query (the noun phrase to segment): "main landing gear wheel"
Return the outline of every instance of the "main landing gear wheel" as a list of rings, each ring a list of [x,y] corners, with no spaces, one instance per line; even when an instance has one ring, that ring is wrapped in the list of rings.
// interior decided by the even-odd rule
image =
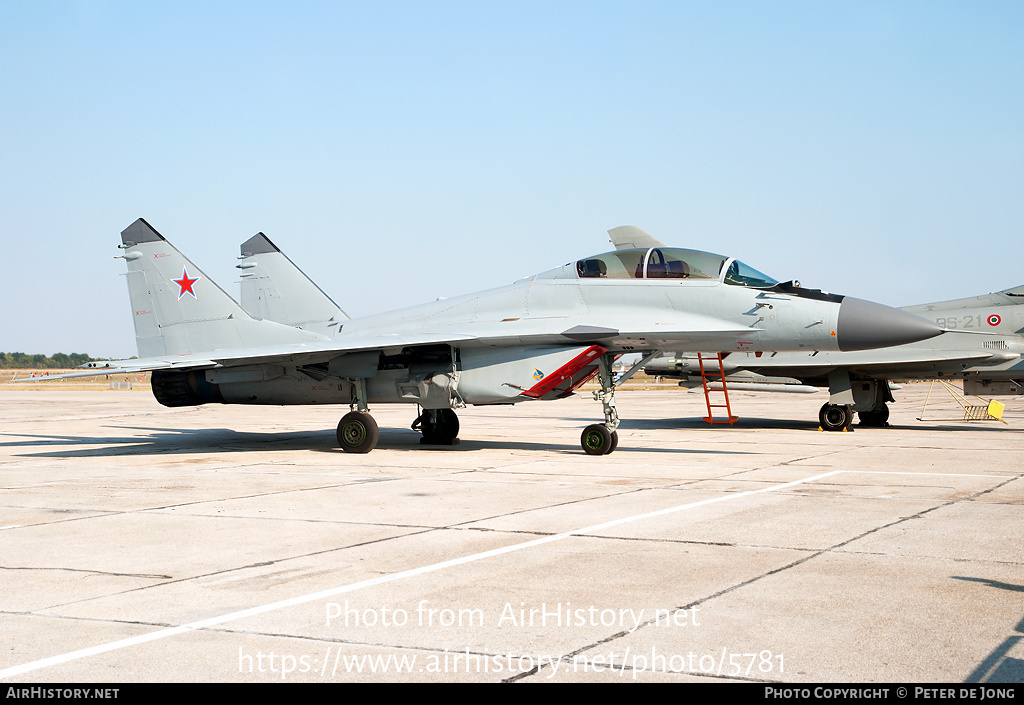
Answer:
[[[412,425],[412,429],[422,433],[421,444],[453,445],[458,443],[458,436],[460,425],[457,415],[453,409],[437,409],[435,410],[424,410]]]
[[[617,431],[609,431],[605,425],[601,424],[593,424],[585,428],[581,436],[581,444],[586,453],[590,455],[602,455],[609,454],[617,448],[618,440]]]
[[[889,409],[887,405],[884,405],[879,409],[857,412],[860,420],[860,425],[868,427],[883,427],[887,426],[889,415]]]
[[[354,453],[369,453],[376,445],[379,438],[379,429],[377,424],[369,413],[361,411],[352,411],[344,416],[340,421],[337,430],[337,437],[339,445],[344,451]]]
[[[827,431],[841,431],[848,426],[852,417],[852,413],[849,407],[844,405],[838,405],[826,403],[821,408],[819,415],[819,420],[822,428]]]

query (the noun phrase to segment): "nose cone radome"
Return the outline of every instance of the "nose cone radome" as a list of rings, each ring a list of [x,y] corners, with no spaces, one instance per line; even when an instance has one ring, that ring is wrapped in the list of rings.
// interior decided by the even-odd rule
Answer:
[[[840,306],[837,327],[837,342],[840,350],[847,351],[871,349],[906,344],[928,339],[936,336],[944,331],[932,322],[904,311],[868,301],[845,296]]]

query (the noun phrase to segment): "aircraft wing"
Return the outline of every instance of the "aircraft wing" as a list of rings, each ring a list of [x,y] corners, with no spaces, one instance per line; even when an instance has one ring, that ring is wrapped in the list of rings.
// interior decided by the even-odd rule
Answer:
[[[612,321],[602,320],[603,325],[563,317],[428,327],[400,333],[371,333],[344,335],[328,341],[217,350],[210,352],[164,355],[138,359],[89,363],[89,367],[81,372],[47,376],[48,380],[115,374],[125,374],[175,369],[188,370],[237,367],[246,365],[284,363],[291,365],[309,365],[323,363],[344,355],[377,351],[387,355],[396,354],[407,348],[441,345],[461,347],[498,347],[510,345],[566,345],[599,344],[612,349],[652,350],[683,346],[693,350],[716,350],[734,343],[737,335],[757,333],[757,328],[727,326],[717,319],[695,316],[679,316],[676,320],[644,322],[625,315]]]
[[[774,356],[766,354],[759,358],[750,353],[734,353],[727,358],[727,367],[788,376],[802,380],[820,378],[827,375],[830,370],[844,367],[852,372],[877,377],[896,377],[936,371],[951,372],[971,366],[983,364],[998,364],[1018,355],[976,350],[932,350],[907,348],[907,350],[888,349],[882,357],[875,351],[850,352],[837,355],[827,353],[811,354],[780,353]]]
[[[211,361],[219,366],[233,366],[263,363],[285,362],[293,364],[314,364],[347,354],[378,351],[390,356],[409,348],[441,345],[468,348],[520,345],[567,345],[598,344],[612,349],[651,350],[683,345],[695,350],[717,350],[735,343],[737,335],[757,333],[757,328],[729,326],[719,319],[681,314],[675,320],[643,321],[626,315],[592,321],[586,319],[563,317],[427,326],[398,333],[358,332],[348,335],[343,333],[331,341],[296,344],[249,349],[227,350],[172,358],[177,366],[189,364],[187,357],[194,360],[191,364],[202,367]]]
[[[196,370],[280,362],[303,364],[315,364],[327,361],[339,355],[377,350],[398,352],[404,348],[443,343],[459,343],[459,340],[439,340],[433,337],[420,338],[413,336],[386,335],[373,338],[356,339],[343,346],[336,345],[296,344],[270,346],[255,348],[243,348],[191,354],[183,354],[124,360],[88,363],[87,368],[81,372],[46,376],[45,381],[114,374],[127,374],[165,370]],[[24,378],[12,382],[40,381],[40,378]],[[470,336],[464,336],[464,340],[471,340]]]
[[[83,371],[42,377],[33,377],[10,380],[9,383],[35,382],[90,377],[117,374],[134,374],[159,370],[182,369],[202,369],[218,367],[218,363],[212,360],[189,355],[180,360],[168,358],[151,358],[110,361],[103,361],[88,363]]]

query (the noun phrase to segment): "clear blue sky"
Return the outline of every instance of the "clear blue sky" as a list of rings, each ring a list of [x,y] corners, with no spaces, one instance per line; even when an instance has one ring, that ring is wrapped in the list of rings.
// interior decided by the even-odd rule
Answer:
[[[0,3],[0,233],[4,256],[0,312],[0,350],[124,357],[136,353],[122,260],[115,260],[120,231],[141,215],[233,294],[239,243],[261,229],[354,316],[491,287],[609,248],[606,229],[633,224],[670,243],[734,255],[774,277],[898,306],[979,294],[1024,283],[1024,2],[1005,2],[429,2],[9,2]]]

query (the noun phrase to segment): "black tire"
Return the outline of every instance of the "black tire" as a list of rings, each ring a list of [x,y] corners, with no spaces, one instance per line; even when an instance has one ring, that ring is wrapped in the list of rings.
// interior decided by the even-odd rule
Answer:
[[[581,436],[581,444],[586,453],[590,455],[603,455],[609,453],[612,448],[612,434],[604,424],[593,424],[585,428]]]
[[[881,409],[877,411],[880,424],[879,425],[884,427],[888,425],[888,423],[890,412],[888,405],[883,405]]]
[[[821,408],[819,415],[819,420],[822,428],[827,431],[840,431],[848,426],[852,415],[849,406],[826,403]]]
[[[424,410],[411,427],[422,433],[421,443],[430,444],[449,445],[457,438],[460,428],[459,418],[453,409],[437,409],[433,418],[430,411]]]
[[[339,445],[344,451],[354,453],[367,453],[374,449],[379,439],[379,429],[377,424],[369,413],[360,411],[354,411],[347,414],[340,420],[337,430],[337,438]]]
[[[889,415],[889,407],[884,405],[879,409],[869,411],[859,412],[860,425],[868,427],[883,427],[887,426]]]
[[[617,447],[619,438],[617,432],[618,431],[611,431],[611,443],[608,449],[604,454],[609,454],[613,452]]]
[[[455,411],[451,409],[440,409],[438,412],[439,418],[434,428],[434,437],[446,442],[454,440],[458,435],[460,429],[460,425],[458,417]]]

